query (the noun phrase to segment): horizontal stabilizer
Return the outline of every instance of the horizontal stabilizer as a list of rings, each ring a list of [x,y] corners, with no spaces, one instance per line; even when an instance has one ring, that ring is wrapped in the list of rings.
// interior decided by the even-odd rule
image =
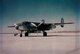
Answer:
[[[68,22],[66,23],[54,23],[54,25],[58,25],[67,24],[74,24],[74,22]]]
[[[16,27],[14,26],[7,26],[10,27]]]
[[[62,23],[65,24],[75,24],[73,22],[69,22],[67,23]]]

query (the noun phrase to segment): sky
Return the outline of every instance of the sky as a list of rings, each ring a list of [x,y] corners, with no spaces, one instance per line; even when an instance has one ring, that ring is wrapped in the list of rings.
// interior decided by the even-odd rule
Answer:
[[[27,20],[30,21],[34,21],[39,22],[43,19],[47,22],[53,23],[58,22],[60,22],[60,19],[63,17],[64,18],[66,22],[71,22],[69,21],[74,22],[76,22],[76,24],[79,24],[80,18],[80,9],[79,5],[80,7],[79,3],[80,1],[78,0],[0,0],[1,1],[0,6],[1,6],[0,9],[1,10],[0,17],[0,24],[2,28],[0,28],[0,31],[3,27],[4,30],[7,29],[6,26],[16,23],[21,22],[26,20],[27,22]],[[73,25],[71,28],[74,27]],[[79,28],[78,26],[77,28]]]

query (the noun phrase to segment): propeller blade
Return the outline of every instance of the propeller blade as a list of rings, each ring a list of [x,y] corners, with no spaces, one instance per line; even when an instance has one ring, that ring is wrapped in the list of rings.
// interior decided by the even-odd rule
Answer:
[[[45,21],[45,20],[42,19],[41,22],[37,27],[38,27],[46,22]]]

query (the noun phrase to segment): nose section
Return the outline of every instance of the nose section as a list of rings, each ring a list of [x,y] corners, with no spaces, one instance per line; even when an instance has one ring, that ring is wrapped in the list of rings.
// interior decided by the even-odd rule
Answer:
[[[14,24],[15,27],[19,25],[15,24]]]
[[[18,31],[19,27],[17,24],[14,24],[15,27]]]

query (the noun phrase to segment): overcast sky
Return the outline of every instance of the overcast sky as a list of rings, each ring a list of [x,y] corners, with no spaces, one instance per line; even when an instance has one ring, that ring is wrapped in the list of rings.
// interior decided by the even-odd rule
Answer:
[[[9,24],[13,24],[19,22],[26,21],[24,20],[33,21],[41,22],[39,21],[43,19],[47,22],[52,22],[52,23],[56,22],[60,22],[60,18],[63,17],[67,23],[68,21],[71,22],[69,21],[73,22],[71,21],[76,22],[74,21],[79,22],[80,20],[80,9],[79,11],[80,7],[79,8],[80,5],[79,4],[80,0],[2,0],[0,4],[1,8],[0,9],[1,10],[0,17],[0,26],[1,24],[0,28],[2,25],[3,27],[9,25]]]

